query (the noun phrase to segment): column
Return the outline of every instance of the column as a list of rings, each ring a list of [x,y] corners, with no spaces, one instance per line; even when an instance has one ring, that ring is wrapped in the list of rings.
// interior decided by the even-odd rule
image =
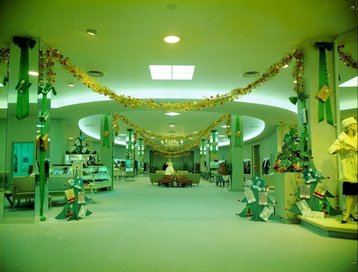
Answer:
[[[242,120],[241,116],[237,115],[232,115],[231,118],[231,128],[230,126],[231,134],[230,146],[231,150],[232,172],[231,190],[236,191],[244,191],[244,183],[243,162],[244,158],[243,153],[243,129]]]

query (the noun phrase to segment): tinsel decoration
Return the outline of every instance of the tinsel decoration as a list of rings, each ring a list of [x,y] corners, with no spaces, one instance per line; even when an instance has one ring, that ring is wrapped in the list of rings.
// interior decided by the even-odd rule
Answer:
[[[339,45],[337,49],[339,56],[340,60],[348,67],[350,67],[354,69],[356,69],[358,68],[357,61],[352,58],[351,54],[344,52],[344,45]]]

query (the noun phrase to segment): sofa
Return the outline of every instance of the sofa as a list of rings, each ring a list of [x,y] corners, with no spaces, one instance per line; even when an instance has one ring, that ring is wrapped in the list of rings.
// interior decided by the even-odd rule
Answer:
[[[164,173],[149,173],[149,175],[150,181],[152,185],[154,184],[158,184],[158,180],[164,177],[165,176]]]
[[[198,185],[200,182],[201,176],[200,174],[186,173],[188,174],[180,175],[186,178],[191,181],[192,184]]]
[[[179,184],[186,182],[186,184],[190,184],[191,185],[193,184],[197,185],[200,183],[201,175],[199,174],[188,173],[186,174],[177,175],[177,181],[179,178]],[[149,176],[151,184],[158,184],[158,185],[162,184],[167,183],[165,177],[164,173],[160,172],[159,173],[155,172],[157,173],[149,173]],[[184,181],[185,179],[189,181]]]
[[[13,180],[12,201],[14,206],[17,200],[17,205],[19,205],[20,201],[21,200],[25,200],[34,199],[35,197],[35,179],[34,175],[29,177],[14,177]]]

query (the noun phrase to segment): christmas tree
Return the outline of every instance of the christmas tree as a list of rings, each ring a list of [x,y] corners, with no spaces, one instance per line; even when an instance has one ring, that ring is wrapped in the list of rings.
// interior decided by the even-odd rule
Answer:
[[[59,214],[54,218],[59,219],[67,219],[68,221],[73,220],[78,220],[93,213],[85,207],[86,197],[85,192],[83,189],[83,180],[79,176],[77,172],[75,173],[74,179],[70,179],[68,182],[71,188],[65,191],[66,196],[66,200],[65,205],[63,209],[60,214]]]
[[[248,182],[248,186],[245,190],[245,198],[239,202],[247,203],[244,209],[237,215],[241,217],[251,217],[250,221],[251,220],[256,221],[266,221],[274,216],[273,211],[269,206],[269,204],[275,204],[268,196],[268,187],[266,186],[266,182],[263,178],[256,176],[253,182]]]
[[[304,214],[306,210],[310,211],[321,212],[328,215],[335,215],[339,213],[330,205],[328,198],[334,198],[334,195],[331,194],[323,183],[322,180],[326,178],[322,176],[321,172],[317,170],[311,161],[311,166],[307,169],[303,171],[304,183],[300,186],[295,194],[297,198],[296,205],[292,207],[289,211],[290,211],[296,214]]]

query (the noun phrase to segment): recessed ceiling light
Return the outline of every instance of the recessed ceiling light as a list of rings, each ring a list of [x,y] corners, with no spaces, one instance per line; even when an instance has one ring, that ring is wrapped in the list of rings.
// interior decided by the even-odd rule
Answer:
[[[170,124],[169,126],[170,128],[174,128],[176,126],[174,124]]]
[[[103,77],[104,75],[104,73],[99,71],[91,70],[93,71],[88,71],[87,74],[93,77]]]
[[[180,113],[174,112],[169,112],[165,113],[166,115],[171,116],[175,116],[180,115]]]
[[[28,74],[32,76],[37,76],[40,74],[38,72],[34,71],[29,71]]]
[[[68,83],[69,88],[70,87],[74,87],[74,83]]]
[[[87,29],[86,32],[90,35],[94,36],[99,32],[97,30],[93,29]]]
[[[249,71],[244,73],[243,72],[242,77],[247,78],[251,78],[259,76],[261,74],[257,71]]]
[[[176,36],[168,36],[164,38],[164,41],[167,43],[173,43],[171,44],[175,43],[178,43],[180,40],[180,38]]]
[[[194,65],[149,65],[150,72],[151,74],[152,80],[192,80],[195,67]]]
[[[351,79],[340,84],[339,87],[358,87],[358,76],[357,76],[353,78],[351,78]]]

